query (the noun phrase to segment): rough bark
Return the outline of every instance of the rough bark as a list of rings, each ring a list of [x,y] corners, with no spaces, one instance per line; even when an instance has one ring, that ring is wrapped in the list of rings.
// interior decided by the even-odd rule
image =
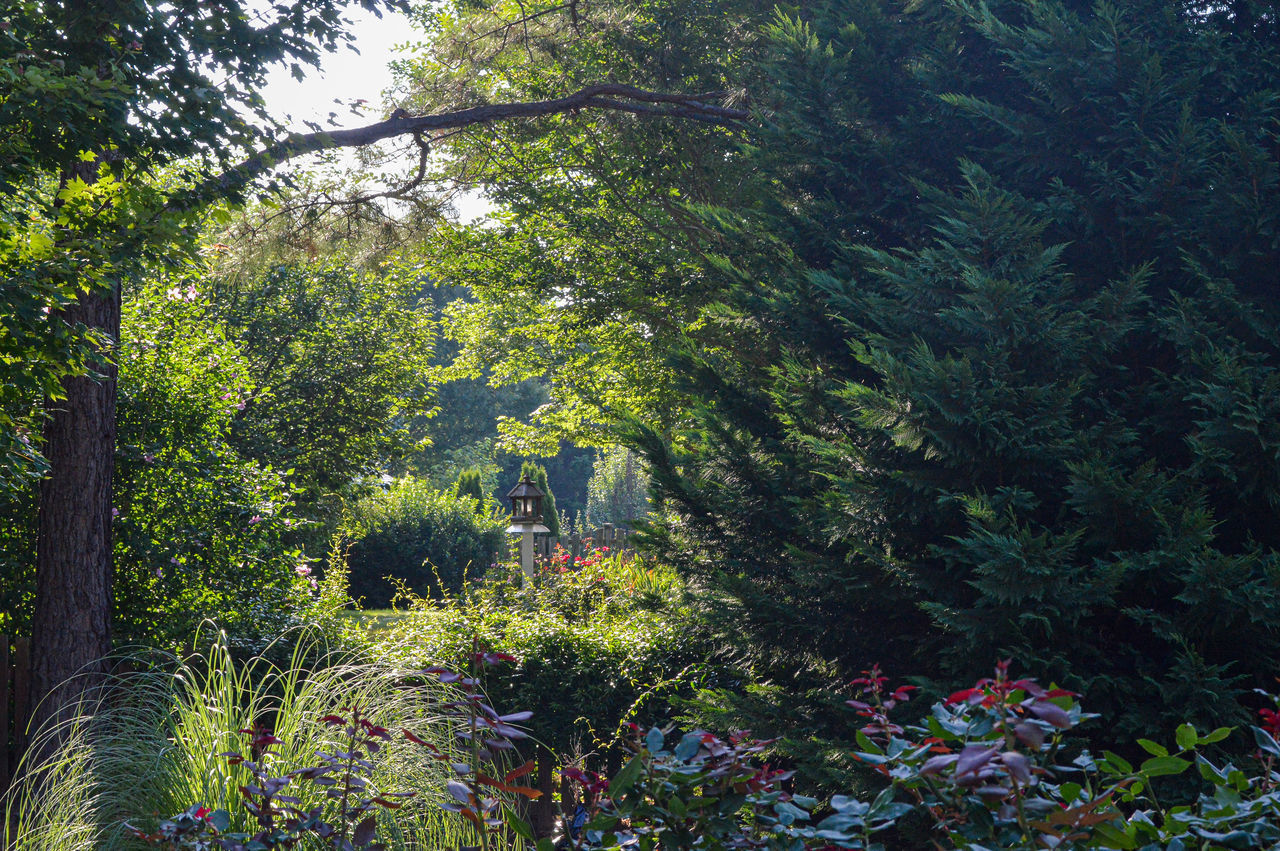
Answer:
[[[103,659],[111,650],[111,516],[116,424],[116,368],[112,361],[99,366],[100,376],[71,378],[63,381],[66,399],[53,405],[45,430],[45,451],[52,473],[40,485],[35,608],[33,615],[33,693],[39,703],[33,715],[33,727],[68,717],[85,691],[100,684],[106,671]],[[120,297],[118,287],[110,292],[85,293],[63,313],[62,319],[104,331],[117,340],[120,323]]]

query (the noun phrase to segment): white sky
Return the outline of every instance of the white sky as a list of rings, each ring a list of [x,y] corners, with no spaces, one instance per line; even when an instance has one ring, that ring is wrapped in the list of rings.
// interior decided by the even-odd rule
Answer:
[[[382,92],[392,83],[388,65],[394,56],[393,47],[414,40],[417,34],[403,14],[384,12],[381,19],[355,5],[347,11],[360,53],[347,48],[324,55],[320,70],[305,69],[308,77],[301,82],[293,78],[287,66],[280,66],[269,75],[267,85],[262,93],[271,111],[278,117],[291,116],[290,129],[306,131],[303,121],[310,120],[327,126],[328,112],[336,112],[339,126],[353,126],[379,120]],[[368,101],[369,111],[364,119],[350,113],[347,104],[360,99]]]
[[[389,64],[397,54],[396,49],[423,38],[404,14],[384,11],[381,19],[353,4],[346,12],[360,53],[347,48],[323,55],[319,69],[304,69],[308,76],[302,81],[295,80],[286,64],[271,71],[262,94],[271,113],[293,130],[307,133],[306,120],[329,128],[329,113],[334,111],[338,129],[368,124],[382,119],[382,92],[392,85]],[[455,194],[453,203],[461,220],[468,221],[482,217],[492,208],[478,193]],[[354,152],[339,152],[338,166],[355,164]],[[363,114],[352,113],[351,104],[362,99],[368,102]]]

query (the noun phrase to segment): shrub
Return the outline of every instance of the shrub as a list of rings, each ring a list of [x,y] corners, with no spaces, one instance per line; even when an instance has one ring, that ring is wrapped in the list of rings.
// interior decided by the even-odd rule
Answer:
[[[1212,746],[1232,735],[1228,726],[1203,733],[1186,722],[1178,727],[1170,746],[1142,738],[1137,743],[1149,756],[1136,767],[1111,750],[1097,756],[1078,747],[1077,726],[1098,716],[1085,713],[1072,692],[1009,676],[1007,662],[997,665],[995,674],[935,705],[922,723],[903,727],[889,715],[910,697],[913,686],[891,689],[877,667],[852,682],[860,693],[848,703],[860,720],[858,758],[883,780],[879,789],[864,798],[835,794],[826,804],[784,790],[792,775],[755,764],[770,743],[735,734],[726,741],[700,730],[669,738],[670,729],[635,730],[628,744],[634,755],[608,786],[608,797],[596,800],[594,817],[576,838],[576,848],[698,849],[765,848],[775,849],[838,848],[880,851],[891,846],[967,849],[1211,849],[1274,848],[1280,839],[1279,711],[1261,710],[1262,725],[1251,727],[1256,750],[1244,768],[1211,756]],[[1201,793],[1188,803],[1160,787],[1169,778],[1184,785],[1198,773]],[[588,800],[599,782],[579,772],[569,775],[588,787]]]
[[[486,503],[481,471],[479,469],[471,468],[461,472],[453,490],[455,497],[459,499],[468,498],[475,500],[475,511],[482,514],[486,508]]]
[[[394,596],[392,584],[384,580],[389,576],[403,583],[405,588],[422,596],[460,589],[464,575],[482,572],[499,550],[505,550],[505,519],[494,512],[477,514],[470,499],[457,499],[452,492],[436,490],[423,481],[407,476],[392,483],[390,487],[358,501],[342,524],[342,532],[351,542],[349,553],[349,578],[352,596],[375,608],[389,606]]]
[[[118,435],[114,481],[113,538],[115,633],[119,640],[176,646],[191,637],[204,619],[216,617],[233,636],[260,643],[287,627],[309,588],[295,572],[305,560],[295,541],[301,524],[293,515],[293,494],[285,473],[239,455],[228,442],[233,419],[255,391],[244,359],[209,316],[209,298],[192,278],[163,277],[136,282],[123,310],[119,366]],[[8,521],[0,532],[0,567],[6,578],[0,597],[0,626],[23,632],[30,615],[34,585],[35,490],[6,494],[0,510]]]
[[[672,692],[692,684],[709,652],[685,599],[684,589],[672,572],[650,563],[592,550],[573,563],[565,553],[543,565],[534,581],[524,582],[517,565],[504,562],[458,594],[437,600],[417,599],[405,617],[387,627],[379,636],[378,654],[411,665],[435,664],[454,665],[467,657],[473,640],[507,650],[520,659],[509,675],[490,685],[491,696],[501,704],[536,708],[530,732],[560,755],[611,738],[622,720],[662,716]]]

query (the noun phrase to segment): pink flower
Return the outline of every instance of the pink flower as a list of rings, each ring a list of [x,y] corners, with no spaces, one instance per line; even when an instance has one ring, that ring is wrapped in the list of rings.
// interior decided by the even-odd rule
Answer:
[[[301,577],[307,577],[311,575],[311,569],[306,563],[300,563],[295,568],[295,573]]]
[[[254,525],[262,522],[261,516],[255,514],[251,517],[249,521],[249,525]]]

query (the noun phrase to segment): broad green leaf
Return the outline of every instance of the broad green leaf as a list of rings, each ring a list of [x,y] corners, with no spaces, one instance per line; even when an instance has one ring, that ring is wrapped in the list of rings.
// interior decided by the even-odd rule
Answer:
[[[1150,777],[1180,774],[1192,765],[1191,761],[1176,756],[1165,756],[1163,757],[1154,757],[1142,763],[1140,771]]]
[[[650,728],[645,737],[645,744],[650,753],[656,753],[662,749],[664,742],[664,736],[661,730],[656,726]]]
[[[637,755],[632,757],[614,777],[611,781],[609,787],[610,796],[618,796],[629,790],[641,773],[643,768],[643,760]]]
[[[1188,723],[1184,723],[1177,728],[1175,736],[1178,746],[1183,750],[1188,750],[1195,747],[1198,739],[1198,735],[1194,726]]]
[[[1115,771],[1126,774],[1132,773],[1133,769],[1132,764],[1117,754],[1111,751],[1103,751],[1103,755],[1104,763]]]
[[[1212,744],[1226,739],[1235,728],[1223,726],[1216,729],[1198,738],[1198,744]]]
[[[1150,754],[1154,756],[1161,757],[1168,756],[1169,752],[1167,748],[1151,740],[1141,738],[1137,740],[1137,744]]]

